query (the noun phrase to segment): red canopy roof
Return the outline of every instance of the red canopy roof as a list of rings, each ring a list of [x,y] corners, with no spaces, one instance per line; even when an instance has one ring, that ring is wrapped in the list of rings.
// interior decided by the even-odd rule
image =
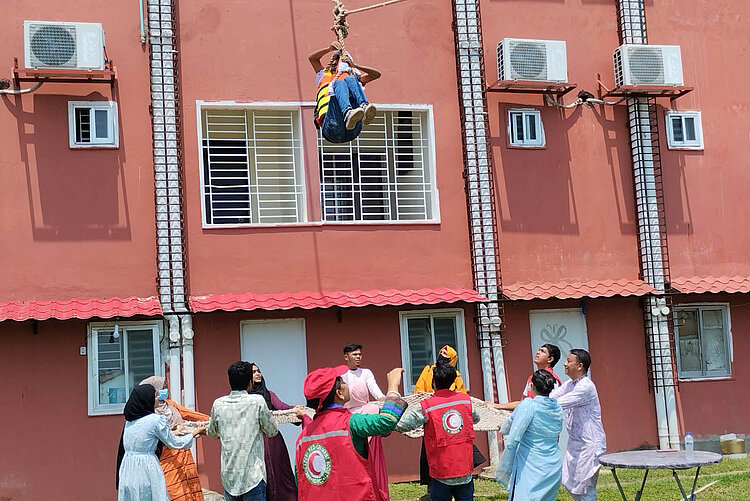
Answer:
[[[640,280],[618,279],[620,280],[595,280],[584,282],[517,282],[503,287],[503,294],[512,300],[547,299],[551,298],[564,299],[575,299],[587,297],[593,298],[600,297],[611,297],[616,295],[625,296],[641,296],[651,293],[658,294],[657,290]]]
[[[487,300],[474,290],[466,289],[436,288],[432,289],[406,290],[370,290],[298,292],[292,293],[288,292],[267,294],[251,293],[190,296],[191,309],[195,312],[250,310],[283,310],[296,308],[309,309],[317,308],[379,306],[411,304],[415,305],[463,302],[483,302]]]
[[[723,276],[715,277],[711,276],[707,277],[694,276],[692,277],[678,277],[673,279],[671,283],[673,287],[683,293],[719,293],[723,292],[730,293],[745,293],[750,292],[750,277],[744,276]]]
[[[157,297],[140,298],[136,297],[120,298],[114,297],[103,299],[96,298],[40,301],[13,301],[0,303],[0,320],[14,320],[19,321],[32,319],[43,320],[53,318],[61,320],[76,318],[80,319],[99,318],[128,317],[139,315],[155,316],[163,313]]]

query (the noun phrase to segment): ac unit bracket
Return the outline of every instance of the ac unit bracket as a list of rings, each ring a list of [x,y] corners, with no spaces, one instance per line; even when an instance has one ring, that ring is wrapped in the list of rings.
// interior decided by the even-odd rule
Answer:
[[[638,97],[661,98],[667,98],[674,100],[687,94],[693,91],[694,87],[680,86],[664,86],[642,85],[626,85],[618,86],[610,90],[602,83],[600,75],[597,75],[598,93],[600,99],[604,99],[612,97]]]
[[[487,92],[517,93],[540,94],[549,94],[554,96],[560,98],[577,87],[575,84],[564,82],[552,82],[521,80],[499,80],[487,87]]]
[[[13,77],[16,88],[20,88],[20,83],[36,83],[40,82],[49,83],[85,83],[108,84],[113,90],[117,80],[117,71],[112,61],[106,61],[104,70],[83,70],[61,69],[47,69],[19,68],[17,56],[15,57],[12,69]]]

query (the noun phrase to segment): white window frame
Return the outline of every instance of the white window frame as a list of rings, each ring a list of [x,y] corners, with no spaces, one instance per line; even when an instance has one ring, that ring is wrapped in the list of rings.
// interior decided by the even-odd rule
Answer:
[[[448,317],[456,318],[456,336],[458,346],[455,346],[458,356],[458,364],[461,371],[461,377],[468,392],[470,387],[469,378],[469,369],[466,342],[465,322],[463,309],[428,309],[426,310],[417,310],[403,311],[399,312],[400,337],[401,345],[402,365],[405,375],[411,374],[412,367],[411,358],[409,350],[408,329],[408,320],[411,318],[418,318],[427,316],[431,318]],[[413,393],[415,385],[411,383],[410,377],[407,376],[403,378],[404,390],[405,394]],[[432,339],[433,345],[433,355],[437,358],[437,352],[441,347],[435,345],[434,332]]]
[[[508,109],[507,122],[507,131],[509,140],[508,144],[513,147],[532,148],[543,148],[546,144],[546,139],[540,110],[532,108],[514,108]],[[536,125],[537,131],[537,138],[533,140],[527,138],[527,125],[529,117],[533,119]],[[523,129],[523,140],[517,140],[516,133],[515,116],[520,114],[524,118],[522,119]]]
[[[78,149],[95,148],[119,148],[118,107],[116,102],[112,101],[68,101],[68,108],[69,132],[69,144],[70,148]],[[91,131],[91,142],[76,142],[76,126],[75,111],[78,109],[89,109],[92,122]],[[108,119],[107,128],[108,134],[107,138],[95,138],[95,110],[106,110]]]
[[[433,105],[403,104],[377,104],[378,110],[391,112],[406,111],[412,111],[426,114],[426,129],[428,145],[427,150],[429,157],[425,163],[425,167],[428,171],[431,186],[429,191],[431,202],[430,209],[432,217],[424,219],[359,219],[336,221],[324,219],[325,206],[322,199],[323,195],[322,176],[320,176],[321,218],[322,224],[331,225],[365,225],[424,224],[440,223],[439,198],[437,187],[436,152]],[[318,158],[320,158],[320,150],[322,142],[319,134],[318,143]],[[387,142],[391,143],[393,139],[389,138]],[[317,168],[320,172],[320,164]]]
[[[236,228],[290,226],[308,225],[307,202],[307,192],[308,186],[306,176],[304,141],[304,127],[301,107],[311,103],[295,102],[249,102],[245,103],[232,101],[219,101],[213,102],[197,100],[196,106],[199,170],[200,168],[201,220],[203,228],[227,229]],[[300,143],[299,167],[300,173],[300,181],[302,188],[300,204],[299,222],[281,223],[255,223],[225,224],[208,224],[205,203],[204,204],[206,194],[204,182],[205,168],[202,147],[204,138],[202,114],[205,109],[248,110],[248,109],[259,110],[286,111],[296,112],[298,116],[298,125],[295,131]]]
[[[667,111],[665,115],[665,124],[668,149],[689,150],[703,150],[704,148],[702,125],[702,116],[700,111]],[[685,118],[692,118],[695,125],[695,129],[696,139],[691,141],[684,138],[685,132]],[[674,131],[672,125],[672,120],[680,117],[683,130],[683,141],[676,141],[674,137]]]
[[[141,329],[151,328],[153,333],[154,364],[156,375],[164,375],[164,366],[161,359],[160,341],[163,336],[163,323],[156,321],[140,321],[114,322],[103,322],[89,323],[87,330],[87,352],[88,374],[87,382],[88,390],[88,416],[122,414],[125,404],[98,404],[99,384],[97,339],[98,331],[103,330],[110,331],[117,325],[121,336],[125,335],[126,330],[134,328]],[[127,361],[127,344],[123,343],[125,352],[123,358]],[[127,382],[127,362],[125,372]]]
[[[726,379],[732,377],[733,352],[733,345],[731,325],[730,307],[728,303],[683,303],[674,306],[674,310],[675,314],[674,319],[675,350],[678,374],[678,379],[682,381],[699,380]],[[699,336],[701,348],[701,352],[705,350],[702,331],[702,315],[701,311],[707,309],[721,309],[723,315],[725,349],[728,357],[728,368],[727,373],[707,372],[703,367],[700,372],[696,371],[682,371],[681,366],[679,335],[679,327],[676,314],[681,310],[699,310],[698,318]],[[702,367],[705,365],[703,354],[701,353],[701,360]]]

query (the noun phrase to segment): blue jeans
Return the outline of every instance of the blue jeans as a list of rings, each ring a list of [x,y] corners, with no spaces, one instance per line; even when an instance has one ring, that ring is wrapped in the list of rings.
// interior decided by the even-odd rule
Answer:
[[[451,501],[451,499],[455,499],[455,501],[469,501],[473,500],[474,488],[474,484],[473,480],[465,484],[455,485],[448,485],[443,483],[436,479],[433,479],[431,483],[431,497],[432,501]]]
[[[262,480],[258,485],[249,491],[243,494],[238,496],[234,496],[225,491],[224,492],[224,497],[226,501],[266,501],[266,483]]]
[[[355,108],[368,103],[358,79],[350,75],[343,79],[332,82],[334,95],[338,103],[342,113],[345,115],[348,110]]]

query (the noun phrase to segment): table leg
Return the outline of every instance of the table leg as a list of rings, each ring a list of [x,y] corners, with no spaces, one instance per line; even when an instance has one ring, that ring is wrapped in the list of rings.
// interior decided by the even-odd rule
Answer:
[[[620,493],[623,500],[623,501],[627,501],[627,499],[622,488],[619,480],[616,473],[616,469],[615,468],[611,468],[615,481]]]
[[[700,466],[698,467],[697,467],[695,476],[692,488],[691,493],[690,501],[695,501],[695,491],[700,470]]]
[[[635,497],[635,501],[639,501],[642,495],[645,485],[649,470],[647,469],[646,468],[644,475],[641,487],[640,488],[637,492]]]
[[[682,485],[676,472],[673,468],[672,473],[673,471],[673,476],[675,480],[682,495],[684,501],[688,501],[688,498],[684,490]],[[689,499],[694,500],[694,492]]]

